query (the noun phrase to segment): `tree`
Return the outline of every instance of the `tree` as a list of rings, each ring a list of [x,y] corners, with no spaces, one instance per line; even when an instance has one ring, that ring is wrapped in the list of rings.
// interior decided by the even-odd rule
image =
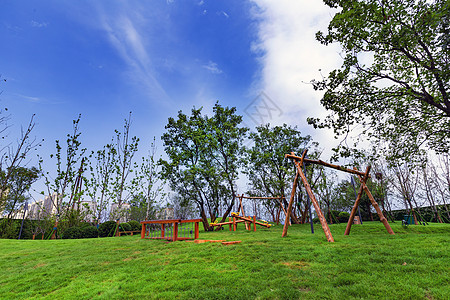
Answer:
[[[132,172],[133,162],[133,158],[138,149],[139,138],[135,136],[131,137],[130,135],[131,117],[131,111],[128,118],[124,120],[123,132],[115,130],[116,135],[115,152],[116,153],[115,168],[113,180],[113,192],[116,196],[116,202],[118,205],[117,211],[110,212],[112,213],[111,219],[116,219],[117,214],[122,214],[122,203],[132,194],[123,194],[131,186],[127,176]]]
[[[296,127],[292,127],[287,125],[270,127],[270,123],[256,127],[256,132],[250,133],[249,138],[254,142],[253,146],[246,151],[246,160],[245,171],[250,181],[250,192],[253,196],[274,197],[282,196],[287,197],[287,192],[292,186],[292,179],[295,173],[292,162],[285,158],[285,154],[293,152],[300,152],[311,145],[311,136],[302,136],[300,131]],[[264,205],[271,214],[274,221],[280,210],[280,204],[274,200],[264,200]],[[288,202],[284,199],[284,207],[287,208]],[[294,214],[292,218],[296,219]]]
[[[10,219],[17,212],[18,208],[26,202],[30,198],[29,194],[28,194],[32,184],[39,178],[40,172],[36,167],[27,168],[25,167],[17,167],[10,170],[10,176],[9,183],[7,188],[8,192],[5,197],[5,204],[4,213],[8,213],[7,218]],[[0,177],[3,179],[4,176],[6,176],[5,172],[1,172]]]
[[[98,223],[107,218],[105,214],[108,205],[110,196],[112,196],[112,190],[111,183],[115,169],[116,162],[116,150],[113,143],[105,145],[102,150],[98,150],[96,153],[92,152],[89,161],[91,174],[90,179],[86,182],[88,189],[88,194],[92,200],[96,203],[95,208],[97,212],[94,212]],[[93,158],[95,161],[95,165],[93,165]]]
[[[43,165],[43,158],[41,157],[39,162],[40,170],[43,175],[48,194],[52,202],[52,210],[56,209],[56,222],[67,221],[63,226],[74,226],[81,221],[79,215],[74,208],[74,204],[80,199],[84,192],[84,189],[81,184],[82,180],[85,180],[83,173],[86,163],[85,156],[86,148],[81,148],[79,124],[81,114],[77,119],[73,121],[73,133],[67,134],[65,156],[62,152],[63,148],[59,140],[56,140],[56,153],[50,155],[50,159],[56,159],[56,171],[54,177],[50,176],[50,172],[44,172]],[[46,193],[40,192],[44,195]]]
[[[161,174],[163,178],[167,180],[171,189],[176,192],[181,201],[194,202],[199,210],[205,230],[209,228],[209,223],[207,219],[207,212],[213,222],[218,215],[222,205],[226,208],[222,217],[222,221],[228,216],[234,204],[235,182],[238,176],[238,169],[243,150],[243,140],[248,129],[239,127],[243,117],[236,115],[236,108],[223,107],[216,103],[213,109],[213,117],[203,116],[200,109],[192,109],[190,117],[179,111],[177,119],[169,118],[166,128],[167,132],[163,134],[162,138],[168,159],[159,161],[162,167]]]
[[[427,1],[423,0],[324,0],[325,4],[339,10],[330,22],[327,33],[317,32],[316,39],[325,45],[335,42],[341,43],[344,54],[344,61],[342,67],[329,73],[328,78],[312,82],[314,89],[326,91],[320,103],[331,112],[325,119],[309,118],[308,122],[315,127],[326,127],[333,128],[336,136],[346,136],[357,125],[362,125],[362,134],[378,144],[378,152],[383,145],[383,140],[388,142],[383,148],[391,160],[400,158],[406,160],[417,157],[423,147],[429,147],[441,153],[447,153],[450,149],[450,101],[449,97],[450,77],[450,2],[446,0]],[[350,155],[350,148],[341,145],[342,155]]]
[[[17,144],[15,147],[10,143],[1,146],[0,151],[0,172],[3,174],[0,177],[0,209],[1,211],[6,203],[6,195],[8,194],[8,190],[13,183],[13,178],[17,173],[18,168],[22,165],[30,152],[30,151],[34,150],[42,144],[31,138],[31,133],[35,126],[34,119],[34,115],[33,115],[26,129],[21,131],[21,137],[17,140]],[[2,135],[1,139],[5,140],[6,136],[4,131],[9,127],[6,124],[8,117],[1,116],[0,119],[0,134]]]
[[[156,160],[156,150],[155,137],[151,145],[149,153],[147,157],[142,157],[142,160],[140,164],[134,163],[134,176],[131,184],[133,187],[131,192],[132,196],[131,204],[133,213],[140,211],[142,212],[138,214],[140,220],[149,220],[151,216],[155,216],[155,211],[154,207],[157,197],[161,197],[161,201],[165,196],[163,190],[165,182],[160,180],[159,171],[159,167]]]

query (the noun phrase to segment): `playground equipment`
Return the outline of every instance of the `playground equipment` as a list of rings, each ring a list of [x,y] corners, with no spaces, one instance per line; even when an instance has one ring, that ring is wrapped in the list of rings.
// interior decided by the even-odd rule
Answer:
[[[200,219],[183,220],[181,219],[171,219],[169,220],[156,220],[142,221],[141,239],[147,238],[148,239],[163,239],[171,241],[185,240],[192,239],[198,239],[199,235],[199,222],[203,221]]]
[[[243,216],[245,217],[245,215],[243,207],[242,200],[245,199],[256,200],[254,199],[263,200],[277,200],[277,201],[279,205],[279,209],[277,215],[277,221],[276,219],[277,224],[279,223],[279,219],[281,211],[282,210],[286,215],[286,211],[282,201],[284,198],[284,196],[270,197],[264,197],[248,196],[244,196],[243,194],[241,195],[234,196],[239,199],[240,203],[240,209]]]
[[[237,224],[240,223],[245,223],[246,228],[247,230],[251,230],[251,224],[253,224],[253,231],[256,231],[256,225],[259,225],[268,228],[272,227],[270,226],[272,225],[265,221],[256,221],[256,216],[251,217],[253,218],[241,216],[237,213],[232,212],[228,222],[216,223],[211,223],[210,225],[214,227],[215,226],[221,227],[221,226],[225,225],[229,225],[229,231],[232,231],[232,227],[234,232],[235,231],[237,230]]]
[[[307,148],[303,152],[301,157],[297,156],[292,152],[284,156],[293,160],[297,170],[294,181],[286,216],[286,219],[283,230],[282,237],[285,237],[287,234],[290,212],[291,214],[298,178],[301,178],[307,193],[314,207],[326,237],[329,242],[334,242],[332,235],[325,218],[315,197],[304,173],[302,167],[304,163],[315,164],[320,165],[353,174],[358,175],[361,184],[353,207],[351,212],[345,232],[345,235],[349,235],[351,227],[354,221],[355,215],[361,199],[363,191],[366,193],[372,205],[378,213],[381,222],[383,223],[389,234],[394,234],[394,233],[368,188],[366,182],[370,176],[370,172],[371,166],[368,166],[365,172],[358,171],[356,168],[350,169],[341,166],[330,164],[320,160],[312,160],[306,158]]]

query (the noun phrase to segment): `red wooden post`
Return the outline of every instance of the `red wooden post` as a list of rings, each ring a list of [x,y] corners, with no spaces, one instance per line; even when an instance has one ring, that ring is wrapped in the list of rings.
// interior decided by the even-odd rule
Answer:
[[[145,237],[145,230],[146,224],[142,224],[141,235],[141,239],[144,239]]]
[[[172,241],[176,241],[178,236],[178,223],[176,222],[174,223],[173,224],[174,228],[173,233]]]
[[[161,237],[163,237],[164,239],[165,235],[165,224],[161,224]]]
[[[236,220],[235,216],[233,216],[233,231],[236,231],[237,227]]]
[[[253,231],[256,232],[256,216],[253,216]]]
[[[195,222],[195,232],[194,239],[198,239],[199,237],[199,222]]]

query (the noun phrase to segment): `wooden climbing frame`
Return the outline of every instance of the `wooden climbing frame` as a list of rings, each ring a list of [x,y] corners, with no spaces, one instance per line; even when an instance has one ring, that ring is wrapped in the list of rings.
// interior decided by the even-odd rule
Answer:
[[[306,158],[307,148],[303,152],[301,157],[297,156],[292,152],[290,154],[286,154],[285,157],[293,160],[296,167],[296,175],[294,181],[286,216],[286,219],[283,230],[282,237],[286,237],[289,224],[289,217],[292,210],[297,183],[299,177],[301,178],[307,193],[314,207],[326,237],[329,242],[334,242],[332,235],[325,218],[315,197],[304,173],[302,169],[303,164],[305,163],[321,165],[327,167],[353,174],[358,175],[361,185],[346,228],[345,235],[348,235],[354,220],[355,214],[362,196],[363,191],[368,195],[369,199],[376,210],[380,218],[380,220],[386,228],[389,234],[394,234],[391,228],[372,195],[366,184],[366,182],[370,176],[369,174],[371,167],[367,167],[366,172],[362,172],[355,169],[349,169],[341,166],[330,164],[320,160],[312,160]]]
[[[147,238],[150,239],[164,239],[172,241],[184,240],[193,239],[198,239],[199,235],[199,223],[203,219],[193,219],[189,220],[175,219],[171,219],[169,220],[156,220],[142,221],[141,239]],[[187,223],[194,223],[194,227],[193,230],[188,230],[188,232],[185,232],[183,225]],[[156,230],[153,230],[153,226],[157,226],[158,230],[156,235]]]

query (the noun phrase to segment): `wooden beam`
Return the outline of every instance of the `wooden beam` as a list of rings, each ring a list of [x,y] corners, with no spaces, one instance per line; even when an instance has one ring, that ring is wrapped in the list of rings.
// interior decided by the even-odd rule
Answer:
[[[321,160],[313,160],[305,158],[302,160],[301,157],[297,156],[293,154],[286,154],[285,157],[288,158],[294,159],[295,161],[299,161],[301,160],[305,163],[315,164],[324,166],[328,167],[345,172],[358,175],[359,176],[363,176],[366,174],[360,171],[346,168],[338,165],[334,165],[323,161]]]
[[[299,174],[301,178],[304,185],[305,189],[308,194],[317,214],[323,230],[328,241],[329,242],[334,242],[334,238],[333,238],[330,230],[325,218],[315,197],[305,175],[302,170],[301,166],[302,162],[298,163],[297,161],[296,166]]]
[[[287,210],[286,215],[285,221],[282,234],[282,237],[285,237],[287,235],[288,225],[289,227],[290,213],[291,213],[295,195],[296,191],[297,183],[299,175],[298,170],[297,171],[294,180],[293,186],[292,188],[291,195]],[[304,150],[302,157],[304,157],[306,154],[307,150]]]
[[[375,200],[370,192],[370,191],[365,183],[362,183],[362,186],[364,190],[369,198],[370,201],[374,207],[378,214],[381,222],[383,223],[389,234],[393,235],[395,234],[389,224],[387,220],[384,216],[378,204]]]
[[[361,184],[357,196],[348,221],[344,235],[349,235],[356,213],[358,207],[362,196],[363,190],[363,184]],[[366,168],[366,172],[362,178],[360,176],[360,182],[365,184],[367,180],[371,167],[370,165]]]

